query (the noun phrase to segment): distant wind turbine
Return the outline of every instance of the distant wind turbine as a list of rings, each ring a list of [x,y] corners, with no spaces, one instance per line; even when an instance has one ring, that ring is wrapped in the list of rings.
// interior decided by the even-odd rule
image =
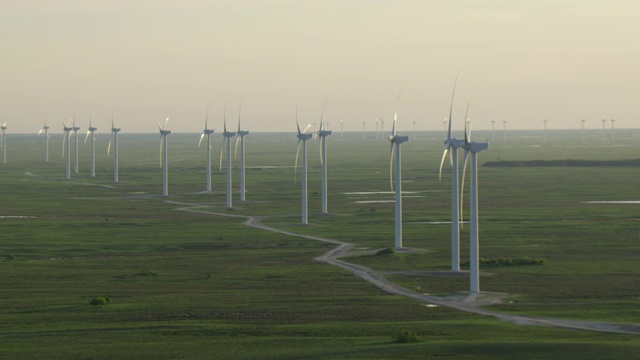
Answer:
[[[344,132],[343,127],[344,123],[342,119],[340,122],[341,138],[343,141],[344,137]]]
[[[91,160],[92,158],[91,165],[91,177],[95,177],[95,140],[94,133],[97,128],[92,126],[92,121],[90,115],[90,122],[86,136],[84,141],[85,145],[90,135],[91,137]]]
[[[322,174],[321,183],[322,191],[321,189],[322,205],[322,214],[328,214],[327,189],[327,157],[326,138],[332,134],[332,130],[323,130],[323,118],[326,101],[326,96],[325,98],[321,113],[319,130],[317,133],[318,138],[320,142],[320,159],[322,167]],[[376,119],[376,126],[378,124]]]
[[[49,143],[50,137],[48,133],[48,129],[50,128],[46,123],[46,118],[42,129],[38,132],[38,136],[39,135],[44,132],[45,136],[45,162],[49,163]]]
[[[363,139],[366,139],[366,122],[363,121]]]
[[[170,118],[167,117],[163,126],[158,123],[159,132],[161,137],[160,148],[160,165],[163,170],[163,195],[168,197],[168,160],[167,139],[167,135],[171,134],[171,130],[166,130],[166,125]]]
[[[71,124],[71,120],[65,125],[63,121],[63,128],[65,133],[63,139],[62,150],[62,154],[65,159],[66,157],[66,178],[70,180],[71,156],[70,151],[71,131],[73,131],[73,127],[69,127],[69,124]]]
[[[544,142],[546,143],[548,139],[547,134],[547,122],[549,122],[545,119],[543,120],[544,132]]]
[[[492,125],[492,140],[495,141],[495,134],[496,136],[495,129],[495,119],[494,119],[491,121]]]
[[[108,155],[110,155],[111,145],[113,140],[114,156],[114,182],[117,183],[119,182],[119,165],[118,160],[119,162],[118,153],[118,132],[122,129],[118,128],[115,128],[112,114],[112,121],[111,136],[108,145]]]
[[[603,116],[602,121],[602,131],[603,143],[607,144],[606,143],[606,120]]]
[[[227,131],[226,120],[226,103],[223,118],[224,123],[223,140],[222,148],[220,154],[220,172],[222,169],[222,158],[224,150],[225,142],[226,142],[227,151],[226,168],[226,204],[227,208],[232,208],[232,183],[231,160],[231,138],[237,134],[234,132]]]
[[[376,135],[375,134],[376,139],[379,139],[379,120],[380,119],[376,118],[375,123],[375,133]]]
[[[6,147],[7,149],[6,142],[5,134],[7,127],[7,122],[0,124],[0,128],[2,132],[0,145],[3,149],[3,163],[6,164]]]
[[[307,202],[308,198],[307,189],[307,146],[306,141],[312,138],[313,135],[306,131],[312,126],[309,125],[301,132],[297,114],[297,107],[296,109],[296,119],[298,143],[294,168],[294,181],[295,183],[297,168],[297,163],[301,145],[302,145],[302,179],[301,184],[302,188],[301,203],[302,212],[301,210],[302,224],[308,224],[308,206]]]
[[[503,120],[503,141],[506,142],[506,125],[507,121],[505,120]]]
[[[395,248],[400,250],[403,246],[402,241],[402,205],[401,182],[401,144],[409,140],[409,136],[402,136],[397,134],[397,116],[398,104],[401,92],[400,92],[398,96],[392,129],[389,139],[390,143],[390,174],[391,190],[394,191],[393,175],[394,151],[395,153]]]
[[[479,238],[478,215],[477,158],[478,152],[488,149],[488,143],[480,143],[472,142],[470,138],[470,127],[467,127],[465,122],[465,141],[464,145],[465,153],[465,170],[466,172],[467,156],[471,153],[471,161],[470,165],[471,173],[470,198],[470,293],[477,293],[480,291],[479,282]],[[463,173],[463,185],[464,183],[464,171]]]
[[[208,104],[206,113],[205,118],[205,123],[203,132],[200,137],[199,144],[198,142],[198,147],[200,147],[203,139],[206,137],[206,191],[210,192],[212,188],[211,185],[211,144],[210,135],[214,133],[214,129],[208,129],[208,118],[209,104]]]
[[[615,119],[611,119],[611,143],[614,144],[615,144],[615,131],[614,127]]]
[[[582,143],[584,144],[586,140],[585,135],[585,124],[586,120],[585,119],[581,119],[582,135]]]
[[[237,136],[235,151],[236,157],[238,152],[238,146],[240,146],[240,201],[246,201],[245,173],[245,146],[244,137],[248,135],[250,131],[242,130],[241,126],[240,113],[241,109],[240,107],[238,118],[238,129],[236,134]]]

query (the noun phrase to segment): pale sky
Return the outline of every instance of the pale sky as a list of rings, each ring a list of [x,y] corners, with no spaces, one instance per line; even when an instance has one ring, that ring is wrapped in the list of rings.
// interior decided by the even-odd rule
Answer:
[[[323,100],[328,93],[324,119],[337,131],[342,120],[346,131],[361,131],[364,120],[371,131],[380,117],[389,131],[399,92],[398,127],[409,131],[415,121],[417,130],[440,130],[447,115],[454,78],[459,74],[454,110],[454,127],[461,130],[467,101],[475,129],[489,129],[493,118],[498,125],[507,120],[507,129],[541,129],[546,118],[549,129],[579,128],[584,117],[587,128],[602,128],[601,118],[616,118],[615,128],[638,128],[640,116],[640,0],[438,0],[0,0],[0,123],[8,123],[8,133],[36,133],[45,119],[54,132],[61,132],[62,122],[75,115],[77,124],[86,130],[90,114],[99,132],[109,132],[112,107],[116,124],[124,132],[155,132],[167,116],[171,117],[167,128],[184,133],[202,131],[207,105],[210,101],[209,127],[221,132],[225,102],[229,128],[236,128],[241,98],[243,127],[251,131],[295,131],[295,108],[302,125],[319,121]]]

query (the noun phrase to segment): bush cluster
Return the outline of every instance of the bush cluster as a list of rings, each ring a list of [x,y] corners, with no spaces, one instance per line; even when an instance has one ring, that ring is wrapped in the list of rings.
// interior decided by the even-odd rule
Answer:
[[[376,255],[381,256],[391,255],[395,253],[395,250],[391,248],[384,248],[386,249],[382,249],[376,252]]]
[[[110,301],[108,297],[97,297],[90,300],[90,305],[105,305],[109,303]]]
[[[395,340],[396,343],[414,343],[419,341],[417,335],[414,331],[408,330],[403,330],[398,335]]]

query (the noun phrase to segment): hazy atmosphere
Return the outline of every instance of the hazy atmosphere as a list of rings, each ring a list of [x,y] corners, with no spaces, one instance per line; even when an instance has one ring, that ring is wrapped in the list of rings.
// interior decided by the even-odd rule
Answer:
[[[509,129],[541,129],[546,118],[549,129],[580,128],[580,119],[586,119],[586,128],[602,128],[601,118],[614,119],[616,128],[637,128],[640,115],[640,23],[640,2],[633,0],[516,1],[498,0],[442,1],[286,0],[202,1],[85,1],[3,0],[0,4],[0,122],[8,125],[7,133],[36,133],[46,119],[54,133],[62,132],[62,123],[75,115],[77,124],[85,130],[91,115],[99,133],[109,131],[112,108],[115,124],[125,132],[157,132],[156,123],[170,117],[168,128],[176,132],[201,132],[209,101],[209,124],[218,132],[222,130],[223,109],[226,102],[228,124],[235,128],[241,99],[243,124],[250,131],[295,131],[295,106],[302,124],[319,120],[323,100],[328,93],[325,119],[335,131],[342,120],[346,131],[360,131],[365,120],[368,130],[374,130],[376,118],[382,118],[390,126],[398,94],[402,90],[398,110],[399,129],[409,130],[415,120],[417,130],[440,130],[447,115],[452,88],[457,72],[459,76],[454,112],[461,129],[464,109],[469,100],[475,129],[490,128],[492,119],[501,124],[506,119]]]

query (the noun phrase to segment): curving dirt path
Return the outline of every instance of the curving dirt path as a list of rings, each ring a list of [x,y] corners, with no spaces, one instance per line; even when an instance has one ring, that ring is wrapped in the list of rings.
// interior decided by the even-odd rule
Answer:
[[[502,320],[521,325],[535,325],[574,330],[583,330],[640,335],[640,324],[613,323],[529,317],[516,315],[509,315],[480,308],[477,306],[489,304],[482,298],[488,293],[471,294],[462,297],[446,298],[417,293],[389,281],[378,272],[365,266],[353,264],[338,259],[347,255],[348,251],[353,248],[354,244],[348,243],[333,239],[317,236],[301,234],[272,227],[262,224],[261,220],[266,217],[221,213],[199,210],[212,207],[210,206],[170,201],[165,201],[169,203],[184,206],[175,210],[204,214],[245,219],[244,225],[263,230],[337,245],[326,253],[316,258],[316,260],[340,267],[369,282],[385,292],[408,297],[424,302],[480,315],[492,316]]]

